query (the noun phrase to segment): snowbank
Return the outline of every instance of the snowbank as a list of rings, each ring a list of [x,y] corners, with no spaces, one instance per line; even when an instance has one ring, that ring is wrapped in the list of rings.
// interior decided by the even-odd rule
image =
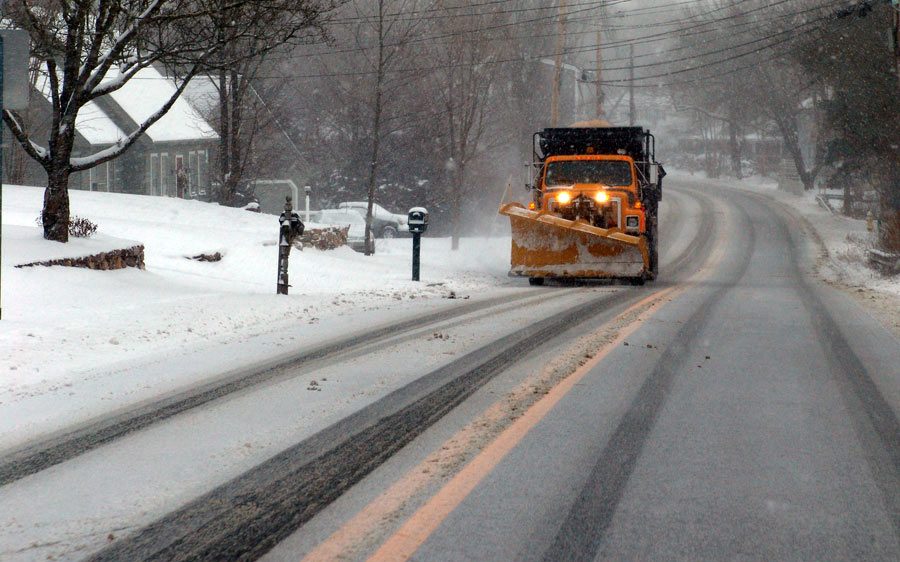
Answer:
[[[460,251],[450,252],[448,239],[423,238],[421,284],[410,281],[411,239],[379,240],[376,255],[368,258],[345,247],[326,252],[309,249],[291,252],[291,296],[275,296],[278,217],[194,201],[134,195],[71,191],[71,212],[98,223],[98,233],[90,239],[73,239],[68,245],[45,241],[34,221],[40,210],[44,190],[35,187],[3,186],[2,314],[0,337],[0,419],[4,405],[53,392],[65,399],[72,386],[87,379],[104,380],[112,401],[134,390],[117,387],[112,373],[137,372],[164,357],[183,355],[188,363],[192,353],[240,345],[240,360],[251,363],[255,354],[268,355],[272,349],[249,344],[254,337],[272,340],[283,330],[309,326],[300,336],[307,339],[332,337],[349,326],[359,327],[384,318],[386,309],[423,309],[443,304],[451,292],[460,297],[514,289],[518,286],[507,278],[509,238],[463,239]],[[59,257],[76,257],[136,244],[144,244],[146,270],[128,269],[104,272],[62,267],[14,268],[17,264]],[[219,366],[233,368],[236,357],[223,353],[207,353],[208,372]],[[219,251],[224,259],[215,263],[192,261],[188,256]],[[155,380],[140,382],[151,393]],[[171,380],[173,386],[191,382]]]

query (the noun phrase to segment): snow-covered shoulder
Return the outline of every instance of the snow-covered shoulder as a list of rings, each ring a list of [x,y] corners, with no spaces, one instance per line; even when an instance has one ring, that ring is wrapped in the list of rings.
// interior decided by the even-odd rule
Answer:
[[[413,314],[453,303],[447,297],[478,298],[522,288],[507,279],[510,238],[462,239],[460,251],[450,252],[450,239],[426,238],[422,241],[422,283],[411,282],[411,239],[377,240],[376,255],[368,257],[344,247],[332,251],[294,250],[290,257],[290,296],[276,296],[278,217],[200,202],[138,195],[70,191],[71,213],[97,223],[97,235],[63,244],[44,240],[35,221],[42,205],[42,188],[4,185],[2,280],[2,314],[0,339],[0,450],[32,431],[36,432],[49,413],[61,424],[66,416],[83,417],[192,384],[240,365],[248,365],[294,346],[308,345],[389,320],[400,314]],[[62,257],[78,257],[135,245],[143,244],[146,270],[97,271],[66,267],[14,268],[18,264]],[[190,258],[219,252],[221,261],[208,262]],[[173,361],[185,369],[160,370]]]

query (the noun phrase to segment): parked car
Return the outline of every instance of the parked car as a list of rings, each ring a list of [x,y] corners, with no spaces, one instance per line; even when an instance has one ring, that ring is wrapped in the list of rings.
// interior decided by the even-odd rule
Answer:
[[[393,213],[387,210],[378,204],[373,204],[373,235],[377,238],[393,238],[402,233],[408,233],[407,215]],[[343,202],[338,205],[338,209],[343,209],[352,210],[358,213],[365,219],[368,208],[368,203],[364,201],[360,202]]]
[[[357,213],[348,209],[326,209],[311,213],[310,220],[315,223],[328,226],[345,227],[349,226],[347,245],[352,249],[356,251],[365,251],[365,220]]]

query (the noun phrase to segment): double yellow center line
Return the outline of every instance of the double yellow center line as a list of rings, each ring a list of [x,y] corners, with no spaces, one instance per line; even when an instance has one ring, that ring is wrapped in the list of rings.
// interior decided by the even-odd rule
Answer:
[[[657,306],[675,293],[684,290],[685,285],[657,291],[629,307],[595,332],[605,332],[616,326],[616,336],[598,350],[590,359],[551,389],[502,432],[453,477],[378,548],[369,560],[375,562],[408,560],[439,526],[525,437],[582,379],[639,328]],[[436,472],[442,461],[459,452],[462,443],[470,443],[477,427],[491,424],[501,418],[507,403],[503,399],[493,404],[474,422],[466,426],[445,442],[438,451],[407,472],[387,490],[370,503],[304,558],[306,562],[332,560],[353,554],[358,549],[366,549],[365,543],[369,537],[376,534],[379,527],[438,476]]]

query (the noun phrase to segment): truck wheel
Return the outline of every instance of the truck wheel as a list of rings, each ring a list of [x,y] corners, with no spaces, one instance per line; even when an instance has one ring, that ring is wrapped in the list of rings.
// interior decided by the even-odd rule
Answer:
[[[658,276],[658,272],[659,268],[658,263],[658,232],[657,219],[654,217],[650,231],[650,278],[655,280]]]
[[[536,277],[533,277],[529,278],[529,284],[532,286],[543,286],[545,282],[545,278]]]
[[[385,226],[381,232],[381,238],[390,239],[396,238],[398,233],[397,229],[392,226]]]

